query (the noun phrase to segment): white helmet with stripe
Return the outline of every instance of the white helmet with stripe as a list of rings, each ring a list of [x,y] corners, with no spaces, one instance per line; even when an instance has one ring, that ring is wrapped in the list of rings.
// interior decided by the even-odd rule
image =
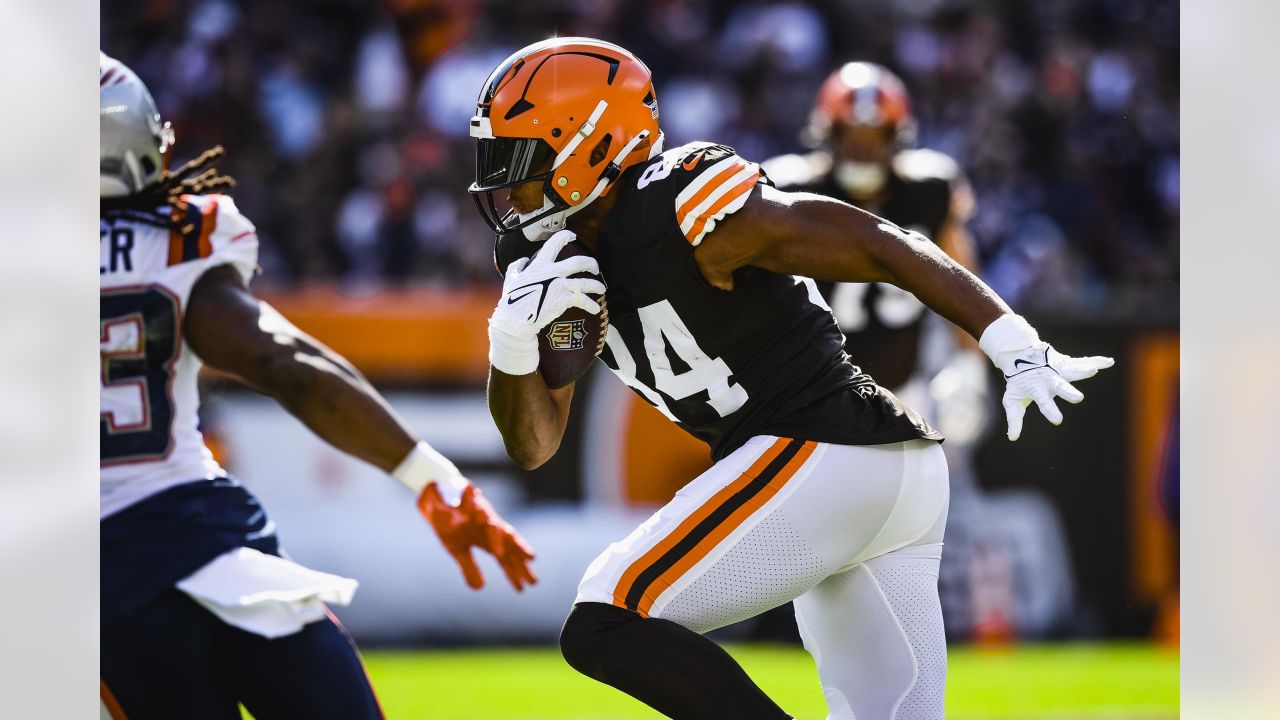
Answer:
[[[159,179],[165,170],[164,155],[175,137],[169,123],[161,121],[156,103],[146,87],[133,71],[119,61],[100,52],[100,197],[122,197],[136,193]]]

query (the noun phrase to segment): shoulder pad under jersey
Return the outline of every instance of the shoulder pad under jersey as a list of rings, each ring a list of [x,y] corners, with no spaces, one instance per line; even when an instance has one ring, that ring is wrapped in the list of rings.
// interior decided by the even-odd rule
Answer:
[[[950,215],[960,222],[966,221],[972,214],[974,206],[973,191],[963,171],[954,159],[943,153],[927,149],[915,149],[901,152],[894,158],[894,168],[898,175],[909,182],[944,184],[949,197],[947,201]]]
[[[956,161],[948,155],[929,149],[911,149],[902,151],[896,154],[893,161],[895,171],[902,178],[909,181],[942,180],[950,184],[963,180],[963,175]]]

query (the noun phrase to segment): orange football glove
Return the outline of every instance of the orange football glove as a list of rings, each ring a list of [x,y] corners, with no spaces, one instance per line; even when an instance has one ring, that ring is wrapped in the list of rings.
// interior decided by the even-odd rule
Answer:
[[[534,557],[533,549],[496,512],[476,487],[468,486],[463,492],[459,506],[450,506],[442,498],[435,482],[425,486],[417,501],[418,508],[435,530],[446,549],[459,565],[469,586],[478,590],[484,586],[484,579],[471,553],[473,546],[488,552],[496,558],[514,588],[520,593],[526,585],[536,584],[537,579],[528,564]]]

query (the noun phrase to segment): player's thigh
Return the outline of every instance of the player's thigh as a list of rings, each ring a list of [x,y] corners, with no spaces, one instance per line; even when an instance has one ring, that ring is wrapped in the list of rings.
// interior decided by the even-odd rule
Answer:
[[[754,528],[792,492],[813,463],[815,453],[820,454],[818,443],[758,435],[683,487],[672,500],[621,541],[612,544],[592,563],[579,587],[577,602],[604,602],[629,609],[645,616],[661,616],[661,610],[675,593]],[[705,629],[701,624],[692,624],[693,629]]]
[[[145,720],[149,718],[240,719],[237,701],[228,678],[219,660],[223,655],[221,630],[225,625],[179,590],[169,590],[135,613],[126,617],[103,617],[100,632],[100,660],[103,701],[112,711],[132,720]]]
[[[674,499],[623,541],[613,544],[595,561],[579,589],[578,600],[611,603],[650,616],[666,618],[702,632],[747,618],[788,601],[853,560],[879,539],[886,543],[886,523],[900,507],[906,444],[866,447],[851,447],[762,436],[753,439],[681,490]]]
[[[937,587],[941,543],[915,545],[884,554],[827,578],[794,602],[798,625],[806,648],[814,655],[832,720],[936,720],[943,718],[946,671],[946,645]]]
[[[949,504],[949,491],[946,461],[938,443],[922,439],[881,445],[858,446],[821,444],[817,463],[776,511],[804,543],[829,562],[828,575],[875,557],[911,545],[941,543]]]
[[[945,465],[935,443],[915,442],[872,446],[817,444],[810,458],[790,478],[787,485],[683,575],[673,579],[654,600],[650,613],[703,632],[751,617],[796,598],[827,577],[866,559],[923,540],[940,541],[947,505]]]
[[[345,720],[375,720],[383,717],[376,695],[353,640],[333,614],[328,614],[325,619],[307,624],[300,631],[280,638],[269,639],[235,628],[238,661],[235,685],[241,701],[257,720],[272,720],[296,718],[330,718]]]

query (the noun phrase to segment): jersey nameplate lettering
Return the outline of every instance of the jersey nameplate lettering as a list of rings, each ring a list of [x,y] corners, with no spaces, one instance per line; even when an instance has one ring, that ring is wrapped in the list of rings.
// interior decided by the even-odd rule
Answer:
[[[104,227],[100,229],[100,242],[106,243],[106,255],[100,267],[100,274],[123,272],[133,272],[134,267],[133,256],[135,238],[133,228],[126,227]]]

